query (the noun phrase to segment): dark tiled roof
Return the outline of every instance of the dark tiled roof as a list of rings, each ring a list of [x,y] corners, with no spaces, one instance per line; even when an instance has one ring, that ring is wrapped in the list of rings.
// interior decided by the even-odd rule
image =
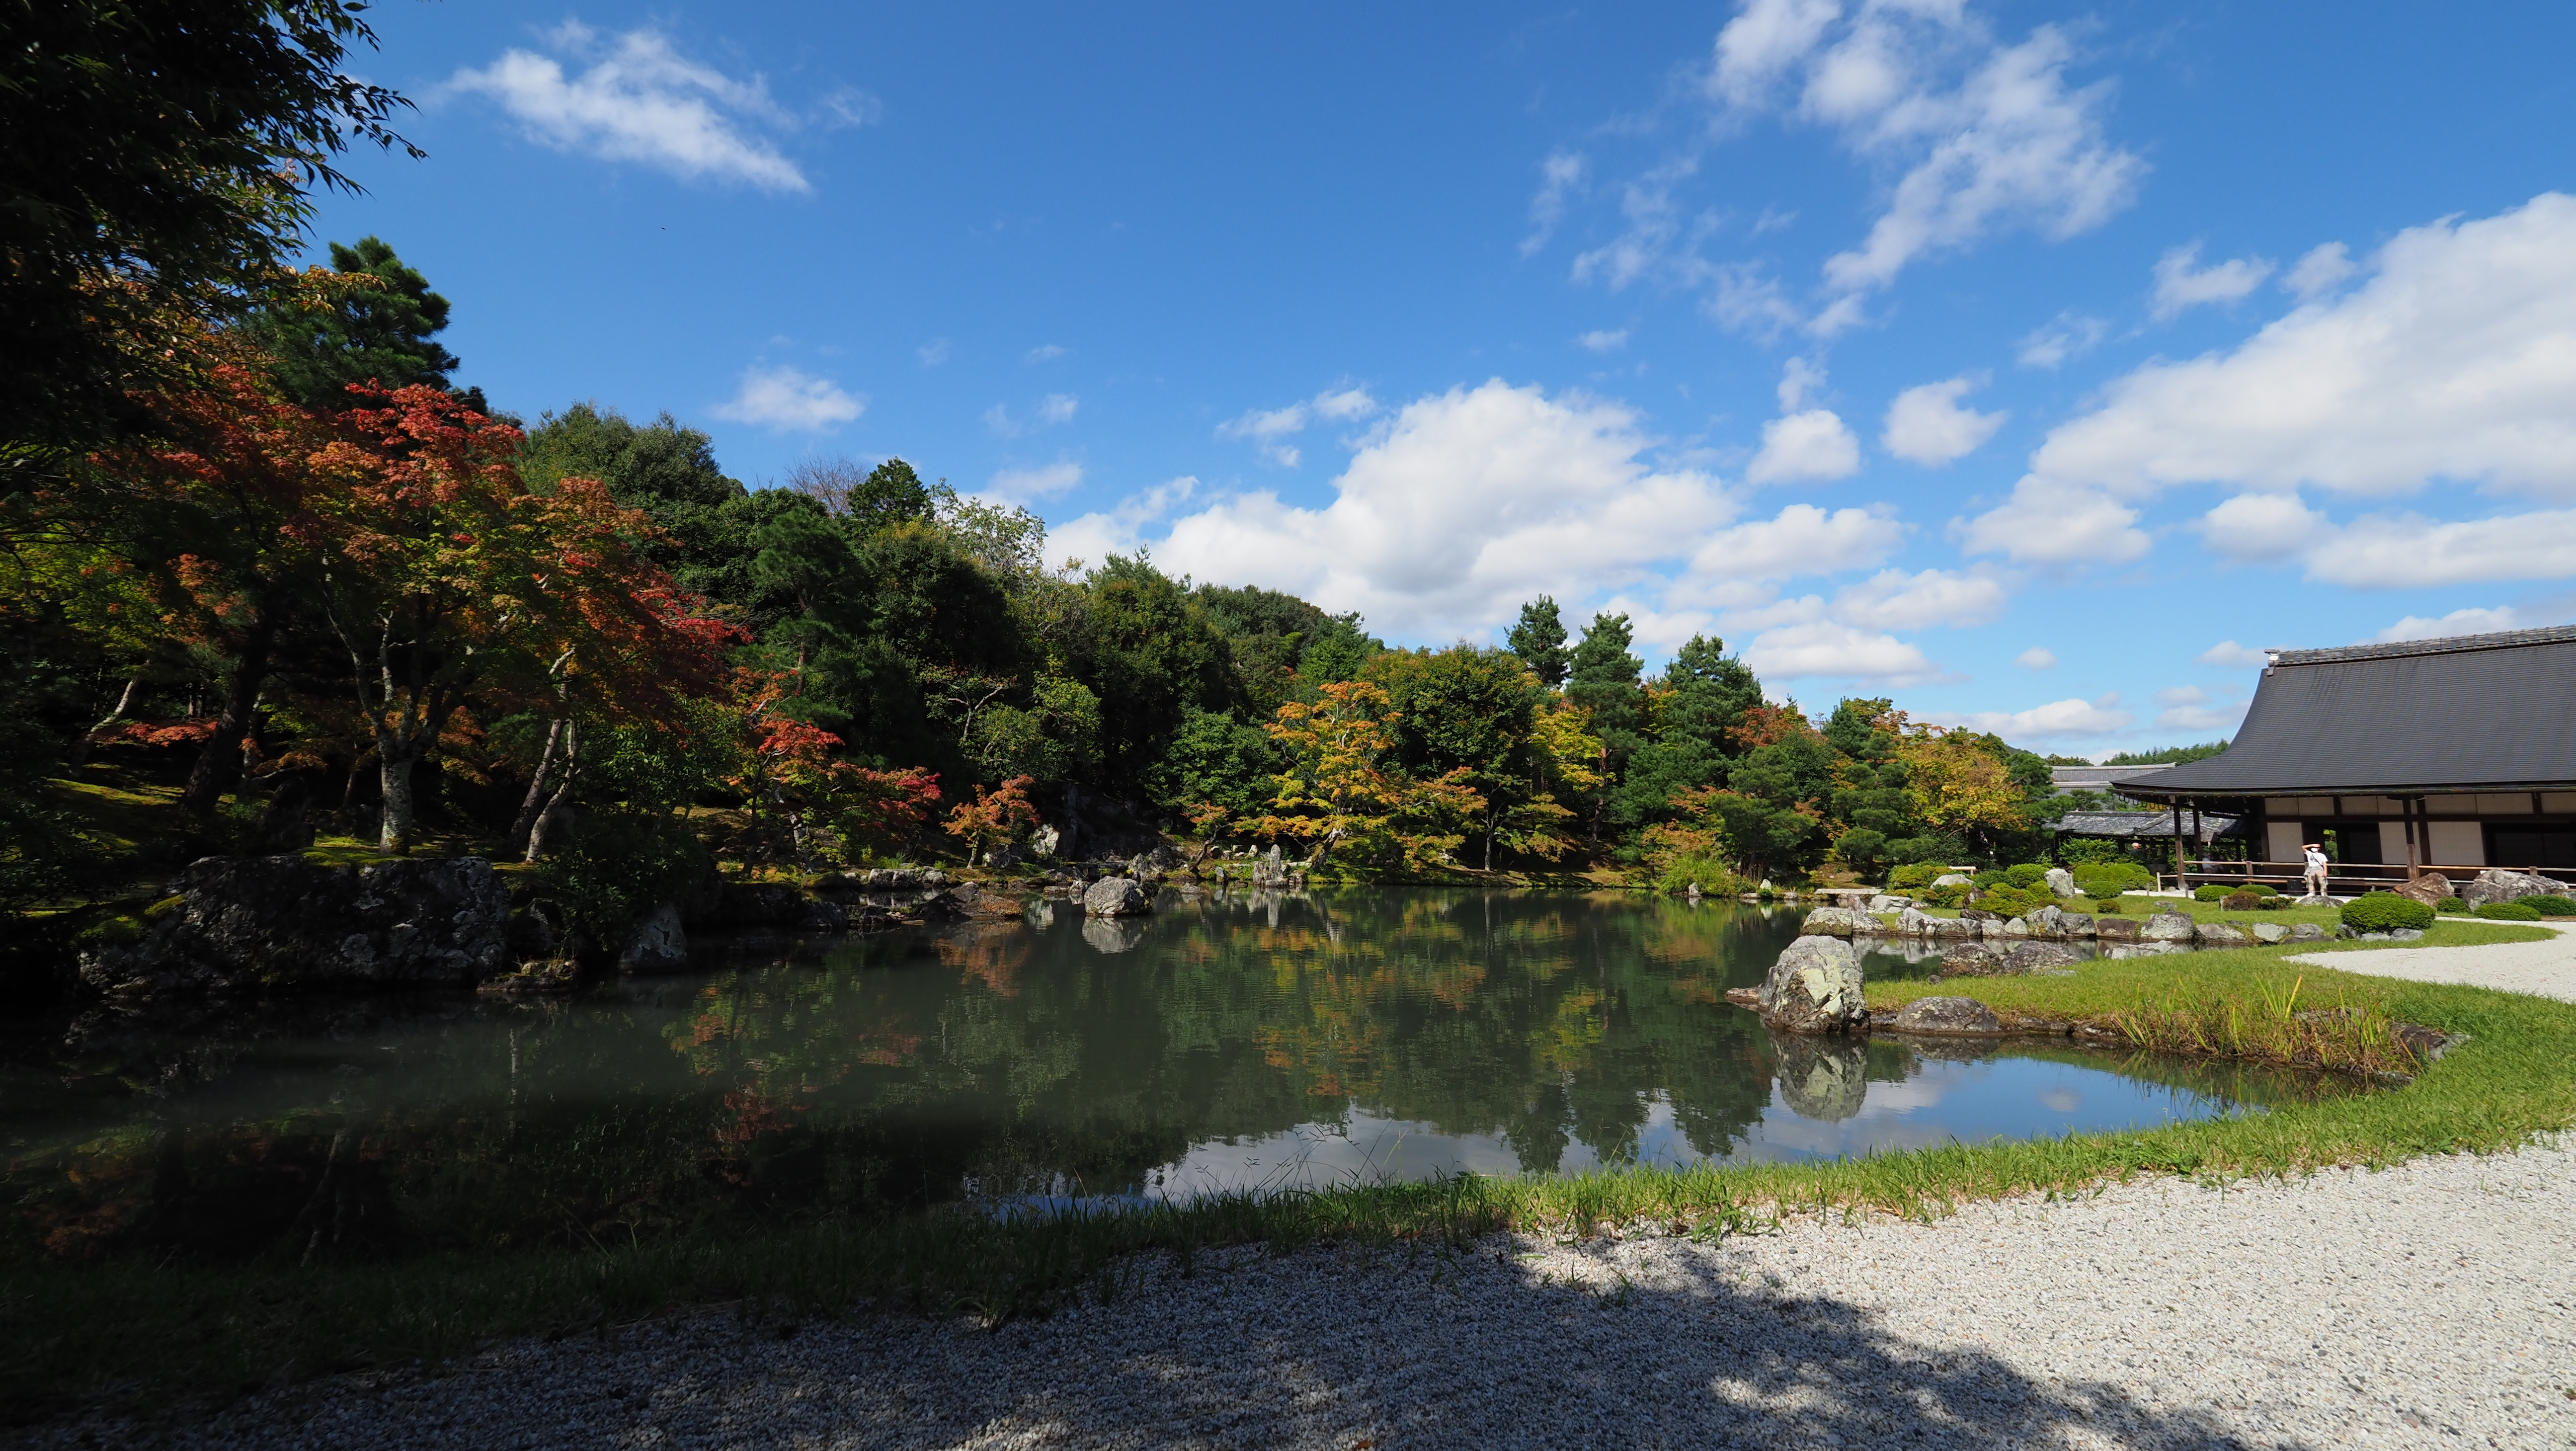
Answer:
[[[2531,645],[2576,641],[2576,625],[2411,641],[2302,650],[2271,651],[2277,665],[2305,665],[2514,648]]]
[[[2244,724],[2227,752],[2123,787],[2123,794],[2152,800],[2217,796],[2371,794],[2576,787],[2576,626],[2394,644],[2280,652],[2264,674]]]
[[[2155,763],[2114,766],[2052,766],[2051,770],[2053,791],[2061,795],[2080,790],[2109,790],[2119,782],[2152,775],[2170,769],[2170,764]]]
[[[2075,835],[2123,838],[2171,838],[2174,834],[2172,814],[2168,810],[2141,812],[2067,812],[2057,823],[2058,830]],[[2200,830],[2212,836],[2234,836],[2244,828],[2239,817],[2211,812],[2199,813]],[[2186,807],[2182,824],[2187,835],[2193,831],[2193,813]]]

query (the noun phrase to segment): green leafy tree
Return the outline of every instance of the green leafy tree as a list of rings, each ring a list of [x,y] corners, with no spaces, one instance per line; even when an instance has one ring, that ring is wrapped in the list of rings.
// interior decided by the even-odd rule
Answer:
[[[681,425],[666,412],[639,426],[617,411],[585,402],[544,416],[523,445],[519,469],[531,488],[543,493],[568,476],[598,479],[620,505],[642,510],[664,537],[643,542],[642,552],[671,571],[679,587],[735,606],[751,603],[754,535],[763,513],[740,482],[725,475],[715,460],[709,435]]]
[[[1896,862],[1914,860],[1937,849],[1937,839],[1928,837],[1913,812],[1899,749],[1903,717],[1888,699],[1848,699],[1840,703],[1821,733],[1838,755],[1827,812],[1837,829],[1831,848],[1833,857],[1865,878],[1877,880]]]
[[[1523,660],[1512,652],[1461,644],[1441,650],[1391,651],[1373,658],[1363,677],[1387,689],[1392,706],[1395,759],[1416,779],[1453,776],[1478,794],[1484,803],[1471,825],[1481,841],[1483,866],[1491,870],[1496,844],[1553,858],[1559,852],[1557,826],[1572,814],[1551,794],[1553,758],[1537,727],[1546,690]]]
[[[11,5],[0,50],[0,265],[0,440],[21,446],[85,448],[134,421],[125,394],[169,367],[163,315],[194,312],[252,288],[296,248],[312,211],[312,187],[357,191],[335,160],[354,141],[421,154],[388,127],[403,98],[341,72],[352,51],[375,43],[358,7],[335,0],[49,0]]]
[[[1521,607],[1519,619],[1507,636],[1507,646],[1551,689],[1563,686],[1568,676],[1572,659],[1565,645],[1568,637],[1556,603],[1551,596],[1543,595]]]
[[[1140,557],[1112,556],[1086,576],[1090,620],[1087,671],[1078,673],[1100,701],[1102,782],[1115,791],[1143,791],[1150,768],[1162,755],[1188,709],[1226,711],[1236,697],[1224,641],[1184,588]]]
[[[1724,785],[1729,763],[1743,751],[1733,738],[1748,711],[1762,704],[1761,683],[1742,661],[1726,654],[1723,640],[1697,635],[1684,644],[1659,678],[1647,689],[1647,739],[1630,754],[1610,815],[1624,829],[1669,819],[1672,799],[1694,789]]]
[[[1199,807],[1216,807],[1224,814],[1216,821],[1245,820],[1267,811],[1276,789],[1276,774],[1283,768],[1271,735],[1226,713],[1193,710],[1186,714],[1162,757],[1148,774],[1147,787],[1156,803],[1186,816]]]

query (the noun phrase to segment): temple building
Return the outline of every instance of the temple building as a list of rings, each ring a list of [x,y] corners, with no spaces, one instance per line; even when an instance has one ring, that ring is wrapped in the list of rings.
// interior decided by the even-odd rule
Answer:
[[[2295,876],[2303,842],[2322,842],[2340,877],[2389,881],[2436,869],[2455,877],[2489,867],[2576,869],[2576,626],[2388,644],[2272,652],[2246,718],[2226,753],[2117,783],[2121,795],[2165,804],[2177,837],[2208,839],[2189,825],[2192,813],[2224,818],[2251,839],[2254,857]],[[2238,864],[2209,864],[2205,871],[2222,878],[2239,874]]]

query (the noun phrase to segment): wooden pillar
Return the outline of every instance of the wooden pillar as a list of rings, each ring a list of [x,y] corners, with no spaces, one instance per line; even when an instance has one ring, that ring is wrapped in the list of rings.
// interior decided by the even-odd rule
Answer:
[[[2174,858],[2178,889],[2187,896],[2190,891],[2182,821],[2182,808],[2177,797],[2171,804],[2172,823],[2174,836]]]
[[[2417,819],[2418,798],[2405,801],[2406,832],[2408,853],[2408,882],[2413,883],[2422,877],[2429,854],[2425,847],[2422,828]]]

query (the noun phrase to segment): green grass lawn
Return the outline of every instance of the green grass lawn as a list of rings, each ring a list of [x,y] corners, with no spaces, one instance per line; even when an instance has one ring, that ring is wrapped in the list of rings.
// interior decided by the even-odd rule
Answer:
[[[2138,1020],[2154,1033],[2235,1031],[2258,1051],[2279,1044],[2271,1026],[2313,1007],[2346,1008],[2353,1023],[2414,1022],[2468,1037],[2403,1088],[2326,1095],[2245,1115],[2134,1132],[1945,1146],[1833,1162],[1614,1168],[1563,1177],[1460,1179],[1003,1221],[951,1214],[802,1228],[720,1240],[686,1234],[590,1251],[430,1255],[385,1265],[205,1267],[37,1262],[0,1266],[0,1407],[26,1418],[102,1395],[124,1403],[215,1396],[341,1369],[453,1357],[508,1336],[599,1328],[671,1310],[722,1303],[772,1321],[874,1310],[974,1315],[991,1321],[1046,1312],[1072,1296],[1118,1294],[1135,1254],[1264,1242],[1283,1250],[1326,1241],[1442,1256],[1498,1229],[1578,1236],[1607,1228],[1705,1236],[1758,1231],[1789,1212],[1882,1213],[1931,1219],[1970,1199],[2067,1191],[2134,1175],[2284,1176],[2332,1165],[2386,1165],[2429,1153],[2503,1151],[2576,1123],[2576,1005],[2469,987],[2367,977],[2368,944],[2320,949],[2351,954],[2350,971],[2289,962],[2285,951],[2247,949],[2088,962],[2071,976],[1879,982],[1868,989],[1873,1007],[1892,1007],[1929,991],[1974,996],[2013,1016],[2113,1024]],[[2368,1049],[2367,1030],[2299,1039],[2326,1052]],[[2493,940],[2540,929],[2446,922],[2439,930]]]

